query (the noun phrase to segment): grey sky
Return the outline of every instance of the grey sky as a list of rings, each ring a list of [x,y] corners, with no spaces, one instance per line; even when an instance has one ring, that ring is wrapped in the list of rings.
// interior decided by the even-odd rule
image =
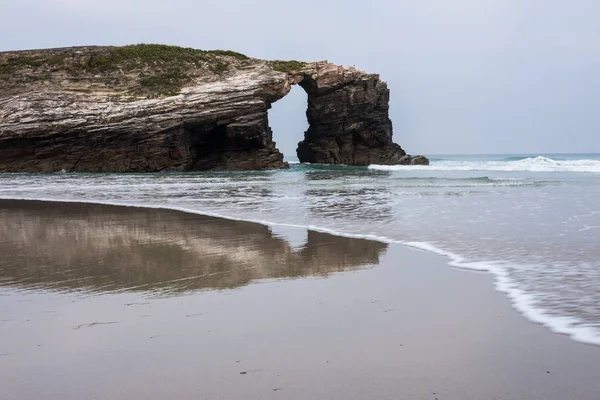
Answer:
[[[358,1],[306,0],[302,1],[268,0],[2,0],[0,19],[0,50],[96,44],[164,43],[207,49],[233,49],[258,58],[316,60],[323,59],[380,74],[391,89],[390,113],[394,126],[394,138],[410,153],[487,153],[600,152],[600,0],[380,0]],[[306,126],[304,114],[306,95],[297,87],[289,96],[274,105],[270,117],[278,146],[287,154],[293,154]]]

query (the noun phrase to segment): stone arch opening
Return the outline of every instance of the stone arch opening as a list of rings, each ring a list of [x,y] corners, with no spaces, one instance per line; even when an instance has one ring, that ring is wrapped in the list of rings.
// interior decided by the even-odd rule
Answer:
[[[304,135],[309,126],[306,113],[308,101],[306,88],[299,84],[292,85],[289,93],[279,100],[273,103],[268,111],[268,117],[269,125],[272,131],[272,138],[275,143],[278,150],[284,154],[284,161],[298,161],[297,154],[298,143],[304,139]]]

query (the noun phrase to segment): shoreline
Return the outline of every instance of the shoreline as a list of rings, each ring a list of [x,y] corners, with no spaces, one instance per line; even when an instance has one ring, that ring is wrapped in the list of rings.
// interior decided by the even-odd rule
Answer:
[[[533,305],[535,298],[522,292],[519,288],[515,287],[498,265],[494,265],[493,262],[468,262],[461,256],[438,248],[427,242],[411,242],[401,241],[375,235],[369,235],[353,234],[316,226],[309,226],[281,223],[245,218],[237,218],[216,213],[205,212],[183,207],[172,207],[164,205],[142,205],[124,202],[98,201],[61,200],[46,198],[16,198],[0,197],[0,201],[17,201],[51,203],[95,204],[118,207],[127,207],[137,209],[167,210],[234,221],[240,221],[258,224],[268,227],[278,227],[310,230],[348,238],[372,240],[388,244],[401,245],[406,247],[423,251],[443,257],[447,260],[446,264],[451,267],[463,270],[484,272],[493,276],[493,285],[494,291],[503,294],[509,301],[514,311],[531,323],[542,326],[554,334],[566,336],[575,342],[595,347],[600,347],[600,336],[593,328],[576,326],[581,321],[571,318],[550,315],[544,310]]]
[[[448,267],[441,256],[406,246],[319,233],[301,228],[277,228],[174,211],[81,203],[12,201],[10,206],[0,201],[3,218],[0,245],[6,257],[0,262],[4,283],[0,292],[0,338],[0,397],[10,399],[49,398],[79,398],[92,395],[113,400],[135,398],[334,398],[489,399],[595,400],[600,387],[600,352],[526,320],[513,309],[505,295],[488,289],[494,277],[480,272]]]

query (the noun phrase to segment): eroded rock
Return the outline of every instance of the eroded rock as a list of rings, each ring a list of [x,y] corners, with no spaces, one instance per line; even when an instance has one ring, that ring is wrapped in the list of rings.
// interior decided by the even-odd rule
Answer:
[[[392,125],[388,115],[389,90],[379,76],[325,62],[306,63],[257,60],[229,51],[204,51],[157,45],[137,45],[121,47],[85,47],[0,53],[0,171],[9,172],[113,172],[178,171],[224,169],[274,169],[288,167],[273,140],[267,116],[271,104],[286,95],[293,84],[300,84],[308,94],[308,130],[298,148],[300,161],[323,163],[358,165],[400,163],[406,153],[392,141]]]
[[[410,163],[412,165],[429,165],[429,160],[424,156],[416,156],[414,157],[413,157]]]
[[[305,72],[305,78],[300,83],[308,94],[308,107],[307,114],[309,127],[298,147],[298,158],[303,162],[356,165],[383,164],[397,164],[401,158],[406,155],[403,149],[392,141],[392,123],[388,116],[389,90],[384,82],[380,80],[378,75],[365,73],[352,68],[347,69],[328,63],[316,63],[311,65],[312,70]]]

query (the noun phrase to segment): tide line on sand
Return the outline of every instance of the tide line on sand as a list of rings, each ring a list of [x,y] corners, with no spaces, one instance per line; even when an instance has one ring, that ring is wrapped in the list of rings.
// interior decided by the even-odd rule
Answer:
[[[247,218],[239,218],[215,213],[196,210],[184,207],[150,204],[139,204],[123,202],[109,201],[56,199],[50,198],[28,198],[0,197],[5,200],[16,200],[50,202],[96,204],[137,208],[158,209],[175,211],[219,218],[236,221],[244,221],[269,226],[277,226],[304,229],[350,238],[365,239],[391,244],[399,244],[434,253],[448,258],[450,266],[463,269],[488,272],[494,276],[496,290],[508,296],[514,309],[532,322],[543,325],[553,332],[569,336],[572,340],[582,343],[600,346],[600,330],[595,327],[587,326],[581,321],[575,318],[553,315],[537,305],[536,297],[523,291],[508,275],[507,270],[511,265],[498,261],[469,262],[461,256],[437,247],[433,243],[423,242],[415,242],[396,240],[381,236],[366,234],[355,234],[313,225],[302,225],[283,223]]]

